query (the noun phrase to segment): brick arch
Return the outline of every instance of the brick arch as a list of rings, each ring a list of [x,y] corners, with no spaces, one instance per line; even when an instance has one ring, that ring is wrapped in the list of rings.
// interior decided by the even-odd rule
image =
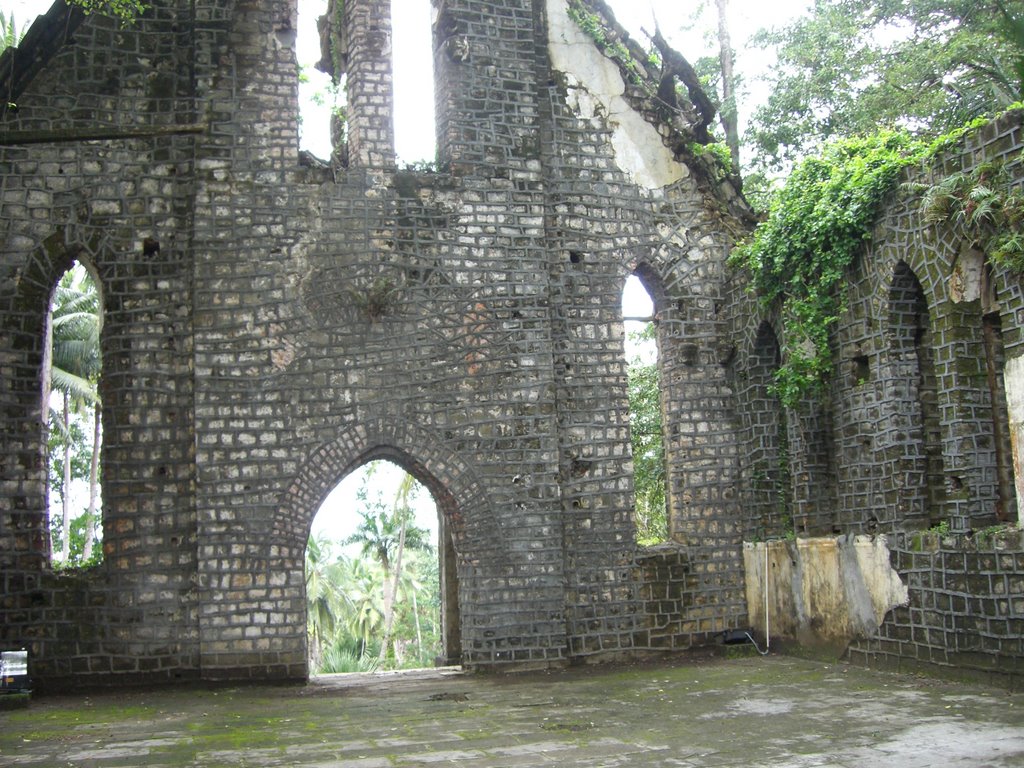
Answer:
[[[940,521],[943,481],[941,438],[934,359],[935,351],[931,305],[917,274],[906,261],[900,260],[893,267],[887,294],[886,351],[884,365],[880,366],[881,384],[888,416],[880,425],[874,443],[875,456],[886,468],[886,502],[878,513],[880,528],[887,530],[897,527],[925,528]]]
[[[494,541],[502,541],[502,521],[493,512],[484,487],[469,464],[426,431],[410,424],[384,418],[346,428],[335,439],[312,450],[282,497],[273,521],[274,549],[290,549],[293,556],[300,556],[304,551],[312,521],[324,500],[341,479],[363,464],[376,459],[389,459],[411,474],[430,491],[451,530],[453,542],[461,560],[468,561],[482,548],[494,552]]]
[[[108,236],[98,229],[87,235],[77,227],[64,227],[54,232],[29,252],[15,281],[16,286],[2,310],[5,320],[0,342],[10,370],[17,373],[0,377],[0,400],[28,416],[15,430],[6,429],[0,436],[4,443],[6,458],[3,474],[5,479],[16,480],[25,490],[24,495],[15,500],[8,524],[0,527],[13,533],[13,542],[6,549],[23,564],[30,563],[33,571],[43,569],[49,561],[50,551],[47,521],[46,434],[42,387],[46,362],[45,346],[47,318],[55,287],[63,274],[78,260],[86,264],[102,298],[104,289],[96,264],[96,254],[109,247]],[[13,565],[0,558],[0,568]]]

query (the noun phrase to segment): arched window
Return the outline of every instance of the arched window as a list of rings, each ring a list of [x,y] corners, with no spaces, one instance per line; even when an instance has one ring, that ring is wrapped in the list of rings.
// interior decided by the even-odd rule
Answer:
[[[622,298],[629,395],[630,429],[634,471],[635,511],[638,544],[648,545],[666,540],[668,536],[665,459],[657,333],[653,300],[640,277],[636,273],[627,279]]]
[[[751,418],[750,447],[748,451],[750,499],[747,506],[750,511],[748,536],[763,539],[776,538],[792,534],[794,528],[790,510],[792,498],[789,466],[790,462],[787,425],[784,407],[771,388],[781,363],[780,345],[773,328],[768,322],[763,322],[759,328],[750,358],[748,386],[746,397],[750,406]]]
[[[47,319],[47,339],[44,368],[43,407],[48,416],[47,445],[49,505],[52,562],[62,567],[90,565],[100,559],[100,450],[102,437],[99,380],[101,370],[100,333],[102,322],[102,303],[97,284],[85,266],[77,262],[61,277],[54,290]]]

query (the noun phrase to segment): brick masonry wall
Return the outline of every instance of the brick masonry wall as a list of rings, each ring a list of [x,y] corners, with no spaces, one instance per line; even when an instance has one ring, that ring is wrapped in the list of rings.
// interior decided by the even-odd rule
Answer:
[[[1006,676],[1018,675],[1021,655],[1017,591],[1020,580],[1019,544],[1014,526],[1020,518],[1013,488],[1003,371],[1006,361],[1021,355],[1021,277],[989,264],[951,225],[924,222],[919,190],[955,172],[969,172],[983,162],[1003,163],[1015,185],[1020,186],[1021,112],[1012,112],[967,136],[929,168],[909,171],[881,213],[871,240],[848,274],[847,306],[834,335],[836,367],[829,398],[787,414],[787,457],[795,534],[886,533],[893,547],[893,564],[910,588],[910,605],[890,613],[877,636],[851,645],[850,658],[872,663],[952,666]],[[755,488],[753,458],[765,450],[765,437],[750,425],[764,424],[771,400],[745,398],[761,355],[756,342],[765,325],[778,332],[777,316],[736,293],[733,307],[739,345],[734,365],[742,422],[740,472],[748,488]],[[941,525],[951,533],[940,539],[913,533]],[[993,542],[990,533],[997,524],[1010,524],[1011,532]]]
[[[744,613],[733,463],[736,452],[723,365],[722,262],[740,225],[705,201],[706,168],[660,190],[639,187],[617,166],[607,124],[575,114],[547,58],[545,12],[530,4],[446,3],[435,31],[442,171],[416,174],[390,169],[390,134],[368,119],[352,127],[351,167],[331,171],[300,165],[297,149],[293,3],[233,2],[161,3],[127,30],[90,17],[19,97],[19,113],[5,115],[5,131],[37,131],[56,126],[75,107],[71,133],[101,124],[142,133],[91,143],[74,141],[2,147],[2,344],[5,459],[0,554],[3,566],[2,643],[30,646],[34,676],[44,685],[214,679],[296,679],[307,674],[303,553],[312,517],[330,488],[361,463],[381,456],[399,462],[433,492],[456,548],[462,662],[474,668],[560,664],[651,648],[685,648],[741,621]],[[43,327],[50,290],[74,257],[92,266],[104,297],[104,563],[92,571],[60,575],[50,571],[45,536],[45,470],[39,396]],[[688,552],[636,556],[620,299],[626,276],[639,269],[658,297],[667,409],[679,416],[670,447],[673,534]],[[349,69],[368,76],[351,93],[355,115],[386,114],[387,46],[371,35],[350,48]],[[660,591],[677,601],[686,583],[686,620],[648,619],[643,611]]]
[[[891,539],[894,565],[910,587],[910,604],[892,611],[877,636],[853,643],[847,654],[855,663],[907,671],[921,671],[937,667],[945,671],[1019,689],[1024,667],[1024,549],[1019,531],[972,535],[903,534]]]

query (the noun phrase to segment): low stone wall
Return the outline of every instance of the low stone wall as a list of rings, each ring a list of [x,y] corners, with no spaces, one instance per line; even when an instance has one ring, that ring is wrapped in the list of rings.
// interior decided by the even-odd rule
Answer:
[[[750,622],[759,633],[796,639],[804,646],[832,646],[842,648],[854,637],[873,635],[892,606],[907,603],[907,588],[890,564],[887,536],[850,535],[846,536],[745,543],[744,550],[747,598]]]
[[[899,534],[891,538],[894,566],[906,582],[909,592],[909,604],[889,612],[875,636],[852,643],[847,656],[854,663],[903,670],[938,669],[1019,689],[1024,668],[1024,532],[1013,528],[996,531],[942,536],[934,533]]]

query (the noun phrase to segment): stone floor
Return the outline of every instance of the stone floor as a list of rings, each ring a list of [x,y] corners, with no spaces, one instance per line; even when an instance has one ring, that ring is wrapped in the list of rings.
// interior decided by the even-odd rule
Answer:
[[[555,673],[508,676],[473,675],[447,670],[373,676],[360,675],[323,677],[304,687],[248,687],[147,690],[85,696],[35,698],[28,709],[0,712],[0,766],[292,766],[358,768],[429,766],[492,768],[532,766],[645,767],[903,768],[1024,766],[1024,694],[779,656],[730,660],[692,657],[666,665],[587,668]]]

